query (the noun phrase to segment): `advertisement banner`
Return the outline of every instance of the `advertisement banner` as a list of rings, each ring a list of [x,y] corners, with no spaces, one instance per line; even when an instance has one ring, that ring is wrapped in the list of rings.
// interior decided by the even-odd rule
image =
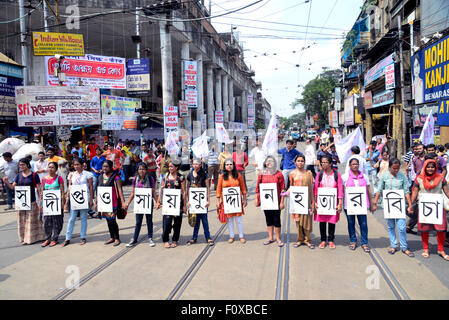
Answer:
[[[372,91],[368,91],[363,94],[364,101],[364,105],[365,109],[371,109],[373,104],[372,97]]]
[[[5,117],[16,117],[17,112],[16,110],[15,91],[15,87],[19,86],[23,86],[23,78],[18,78],[0,75],[0,116]]]
[[[394,103],[395,95],[394,90],[387,90],[373,96],[372,101],[372,108],[380,107],[381,106],[390,104]]]
[[[393,57],[394,53],[393,53],[379,62],[373,67],[369,69],[364,78],[364,85],[365,87],[385,74],[386,68],[388,66],[395,63],[394,62]]]
[[[60,33],[44,32],[33,32],[33,47],[35,56],[52,56],[56,54],[67,56],[85,56],[83,35],[81,34]]]
[[[444,100],[440,101],[438,110],[437,119],[437,125],[440,126],[449,126],[449,100]]]
[[[180,99],[179,104],[180,117],[188,116],[188,105],[187,101],[181,100]]]
[[[102,130],[137,130],[137,116],[136,109],[141,109],[141,100],[137,98],[120,97],[116,96],[103,95],[101,96],[102,118]]]
[[[334,109],[338,111],[342,110],[341,109],[341,89],[340,87],[336,87],[334,90]]]
[[[446,36],[437,42],[422,50],[415,53],[411,58],[413,91],[413,96],[416,104],[443,99],[449,99],[449,88],[448,73],[449,59],[447,59],[449,52],[449,36]]]
[[[66,57],[62,62],[60,71],[66,74],[66,80],[63,85],[70,86],[86,86],[95,87],[101,89],[126,89],[126,60],[123,58],[102,56],[86,54],[84,57]],[[59,86],[58,78],[53,74],[58,65],[58,60],[54,57],[45,57],[45,68],[47,84],[54,86]]]
[[[349,126],[354,125],[354,97],[352,96],[345,98],[344,103],[344,124],[345,126]]]
[[[98,88],[84,87],[60,87],[38,86],[21,86],[16,88],[16,100],[18,127],[24,127],[78,125],[97,125],[101,123],[100,108],[100,96]]]
[[[413,126],[414,128],[419,127],[423,127],[426,119],[429,113],[432,113],[436,122],[438,122],[437,115],[440,113],[439,104],[435,103],[428,103],[430,104],[426,104],[419,106],[415,106],[412,108]]]
[[[178,107],[176,106],[165,106],[164,111],[164,129],[165,135],[163,136],[167,137],[167,134],[171,131],[177,131],[178,129]]]
[[[391,63],[391,64],[385,67],[385,89],[387,90],[396,88],[395,87],[395,70],[394,63]]]
[[[330,112],[329,110],[329,123],[331,127],[338,128],[339,124],[338,113],[339,112],[335,110],[331,110]]]
[[[191,108],[197,108],[198,106],[198,91],[195,89],[187,89],[189,90],[185,90],[185,99],[188,103],[188,107]]]
[[[127,86],[127,91],[128,95],[132,96],[136,96],[151,95],[150,66],[150,58],[144,58],[142,59],[131,59],[127,60],[126,78]]]
[[[223,123],[224,121],[224,112],[222,111],[215,111],[215,122],[218,123]]]
[[[197,73],[197,61],[183,60],[184,70],[184,81],[185,99],[188,103],[188,108],[198,108],[198,90],[197,92],[198,87],[197,78],[198,78]]]

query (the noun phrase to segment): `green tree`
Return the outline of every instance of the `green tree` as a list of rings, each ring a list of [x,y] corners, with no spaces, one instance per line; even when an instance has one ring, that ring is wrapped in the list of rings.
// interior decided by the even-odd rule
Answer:
[[[318,113],[318,125],[323,126],[327,123],[328,115],[328,103],[331,101],[333,89],[338,85],[341,75],[341,71],[337,69],[338,70],[327,70],[323,72],[305,86],[302,94],[302,98],[296,99],[291,105],[293,109],[300,105],[304,107],[305,113],[303,116],[305,120],[305,114],[312,116]]]

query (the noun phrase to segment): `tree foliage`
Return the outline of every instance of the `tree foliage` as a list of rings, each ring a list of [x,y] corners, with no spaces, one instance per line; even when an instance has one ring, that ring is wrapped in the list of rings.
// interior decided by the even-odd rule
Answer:
[[[302,98],[296,99],[291,105],[293,109],[300,105],[304,106],[305,113],[310,117],[318,114],[319,123],[320,127],[326,124],[328,116],[328,104],[332,98],[332,93],[334,89],[338,84],[341,76],[341,70],[327,70],[323,72],[305,86],[302,94]]]

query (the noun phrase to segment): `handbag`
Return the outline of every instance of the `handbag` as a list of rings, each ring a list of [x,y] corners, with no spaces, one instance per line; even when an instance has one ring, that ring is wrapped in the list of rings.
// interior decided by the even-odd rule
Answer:
[[[190,212],[188,215],[188,222],[191,227],[195,227],[196,223],[196,214],[191,214]]]
[[[227,223],[227,220],[226,216],[224,212],[224,206],[222,202],[217,209],[218,218],[221,223],[223,224]]]
[[[117,219],[125,219],[127,215],[127,210],[125,210],[122,206],[122,204],[119,198],[119,195],[116,183],[114,180],[114,186],[116,191],[117,199]]]

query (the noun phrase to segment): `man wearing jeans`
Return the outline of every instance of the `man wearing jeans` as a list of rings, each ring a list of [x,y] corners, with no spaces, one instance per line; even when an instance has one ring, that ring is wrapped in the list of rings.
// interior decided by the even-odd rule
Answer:
[[[9,182],[14,181],[18,173],[18,162],[12,159],[12,155],[10,152],[6,152],[2,155],[5,161],[5,162],[0,169],[5,175],[8,179]],[[7,196],[7,201],[8,207],[4,209],[6,210],[12,210],[13,208],[12,203],[13,205],[13,190],[9,188],[5,183],[4,185],[6,190]]]
[[[374,165],[378,162],[380,154],[380,153],[376,148],[377,142],[375,141],[371,141],[365,156],[366,164],[370,181],[371,186],[372,185],[374,195],[377,191],[377,168],[374,168]]]
[[[294,160],[297,155],[302,155],[302,153],[293,147],[294,143],[292,140],[287,140],[286,143],[286,147],[282,148],[283,149],[278,150],[278,154],[281,154],[284,160],[283,161],[283,166],[282,175],[283,173],[286,188],[288,188],[289,176],[289,175],[296,167]]]

